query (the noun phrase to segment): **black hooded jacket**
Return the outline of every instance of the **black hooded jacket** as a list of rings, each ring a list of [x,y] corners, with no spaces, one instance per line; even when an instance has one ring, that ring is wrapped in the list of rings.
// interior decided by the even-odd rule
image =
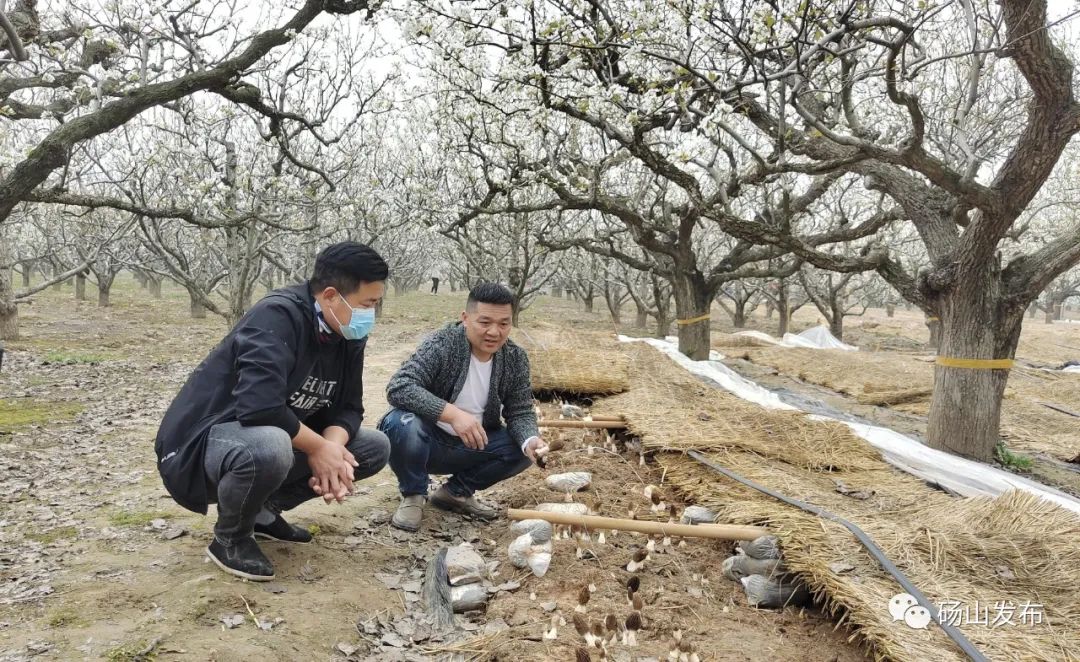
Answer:
[[[159,472],[168,491],[181,506],[205,515],[209,501],[203,461],[209,430],[215,424],[237,421],[244,426],[275,426],[295,438],[302,422],[320,433],[328,426],[341,426],[353,437],[363,418],[362,373],[366,340],[347,341],[337,334],[322,331],[307,282],[272,292],[255,304],[191,374],[165,414],[155,441]]]

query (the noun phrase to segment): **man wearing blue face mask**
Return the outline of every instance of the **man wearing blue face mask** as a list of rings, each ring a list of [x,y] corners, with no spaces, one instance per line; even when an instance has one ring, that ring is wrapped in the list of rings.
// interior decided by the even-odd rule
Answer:
[[[191,375],[167,411],[158,432],[155,448],[164,485],[180,506],[205,514],[209,503],[217,503],[218,517],[207,556],[224,571],[256,582],[274,579],[273,566],[255,541],[255,537],[294,543],[311,542],[309,531],[287,523],[281,514],[314,497],[341,502],[350,493],[354,481],[373,475],[386,466],[390,445],[384,433],[363,427],[362,376],[366,338],[375,323],[374,308],[384,295],[388,266],[371,247],[351,241],[326,247],[317,257],[310,281],[273,292],[254,305]]]

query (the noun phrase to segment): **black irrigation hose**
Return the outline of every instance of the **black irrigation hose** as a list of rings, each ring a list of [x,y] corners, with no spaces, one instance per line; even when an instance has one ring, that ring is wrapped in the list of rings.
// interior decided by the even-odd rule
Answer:
[[[986,657],[958,630],[950,624],[941,621],[937,610],[929,600],[889,559],[885,554],[864,531],[854,524],[823,509],[783,495],[771,489],[758,484],[714,463],[699,452],[691,450],[687,454],[700,463],[740,483],[795,507],[842,525],[852,532],[863,545],[888,573],[892,575],[908,594],[914,597],[920,605],[927,609],[934,620],[942,629],[963,651],[973,662],[988,662]]]

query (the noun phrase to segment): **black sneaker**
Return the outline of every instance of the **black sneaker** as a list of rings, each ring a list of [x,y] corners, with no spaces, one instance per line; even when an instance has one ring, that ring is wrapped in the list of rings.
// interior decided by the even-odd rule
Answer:
[[[275,578],[274,570],[272,564],[262,552],[254,538],[243,538],[228,546],[222,544],[215,538],[207,548],[207,555],[218,567],[227,573],[253,581],[268,581]]]
[[[310,532],[303,528],[289,524],[279,513],[273,522],[267,525],[261,525],[256,522],[254,526],[254,534],[256,538],[286,542],[290,542],[303,544],[310,543],[312,539]]]

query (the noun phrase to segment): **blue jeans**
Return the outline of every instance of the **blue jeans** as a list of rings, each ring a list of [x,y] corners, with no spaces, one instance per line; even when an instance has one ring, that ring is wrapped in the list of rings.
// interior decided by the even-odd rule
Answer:
[[[215,537],[221,544],[230,545],[240,538],[251,537],[257,514],[265,507],[275,513],[289,510],[317,496],[307,483],[312,474],[305,454],[293,449],[290,437],[283,429],[271,426],[242,427],[237,421],[214,425],[210,430],[204,458],[204,466],[211,502],[217,502],[218,518],[214,528]],[[361,428],[346,446],[360,465],[354,469],[354,479],[359,480],[375,474],[386,465],[390,446],[384,435],[378,431]]]
[[[379,422],[378,429],[390,439],[390,466],[398,479],[400,492],[404,496],[427,494],[429,474],[453,474],[445,485],[453,495],[466,497],[524,471],[533,463],[511,439],[505,428],[487,432],[488,442],[483,450],[470,449],[457,437],[446,433],[433,423],[425,421],[413,413],[393,408]]]

